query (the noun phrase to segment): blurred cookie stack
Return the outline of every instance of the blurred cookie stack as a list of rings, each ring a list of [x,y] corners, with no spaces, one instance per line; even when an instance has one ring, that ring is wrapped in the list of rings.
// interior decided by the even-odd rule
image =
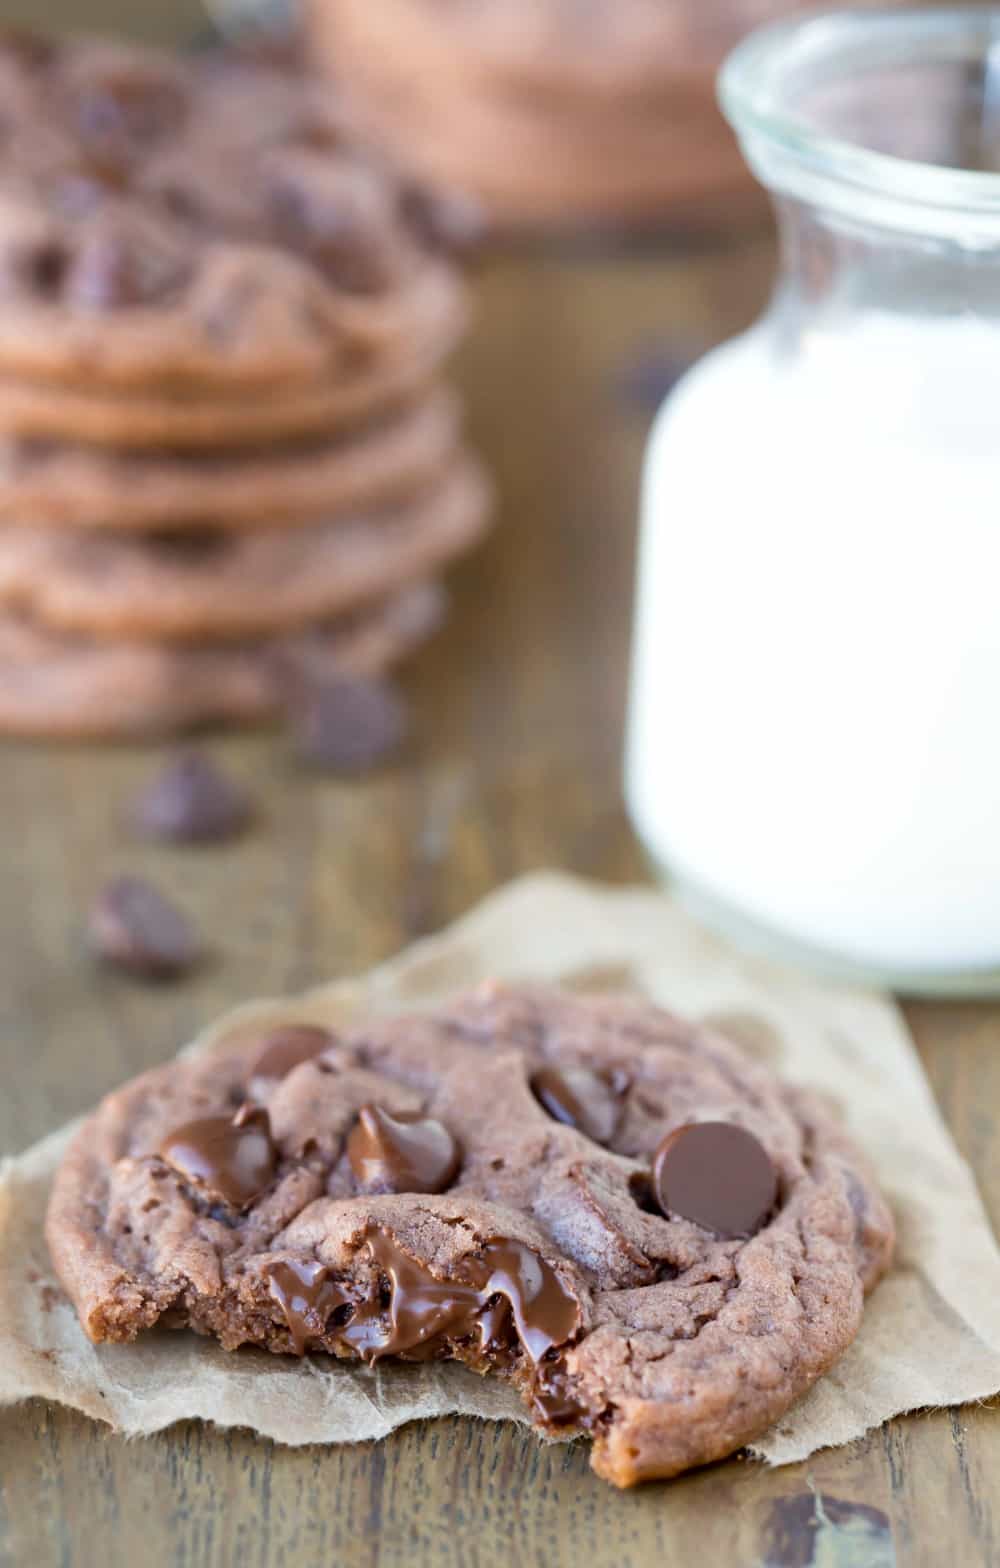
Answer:
[[[310,40],[318,62],[353,95],[370,133],[422,179],[476,196],[501,230],[559,225],[640,226],[732,217],[734,207],[760,205],[735,143],[715,104],[715,74],[725,54],[747,29],[797,7],[801,0],[305,0]]]
[[[263,719],[282,708],[299,683],[380,673],[423,641],[442,616],[439,569],[479,539],[489,502],[482,474],[461,443],[459,408],[439,374],[464,325],[463,289],[433,230],[433,210],[359,145],[335,97],[276,70],[208,58],[180,61],[119,45],[5,37],[0,46],[0,729],[29,733],[125,735],[168,731],[206,721]]]

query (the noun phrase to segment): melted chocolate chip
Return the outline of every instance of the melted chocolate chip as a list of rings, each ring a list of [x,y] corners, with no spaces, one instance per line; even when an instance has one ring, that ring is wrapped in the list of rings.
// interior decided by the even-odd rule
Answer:
[[[506,1297],[510,1304],[519,1338],[534,1363],[539,1363],[548,1351],[568,1340],[578,1327],[580,1315],[579,1303],[569,1293],[549,1264],[539,1255],[521,1243],[510,1240],[493,1240],[484,1247],[481,1270],[486,1277],[481,1289],[489,1294],[496,1293]]]
[[[89,928],[92,945],[101,959],[142,978],[153,980],[177,978],[195,967],[203,955],[202,945],[188,919],[151,884],[137,878],[123,876],[114,880],[103,889],[90,912]]]
[[[614,1136],[621,1115],[621,1095],[604,1075],[586,1067],[568,1065],[561,1067],[545,1067],[536,1072],[531,1081],[532,1090],[542,1106],[556,1121],[575,1128],[597,1143],[608,1144]]]
[[[343,678],[308,684],[293,697],[290,711],[294,749],[299,760],[319,769],[346,774],[362,773],[383,763],[396,753],[407,736],[409,725],[406,707],[392,686],[378,679]]]
[[[441,1193],[452,1183],[462,1161],[458,1144],[447,1128],[438,1120],[395,1117],[374,1104],[362,1107],[347,1142],[348,1159],[355,1177],[366,1191],[376,1193]]]
[[[349,1298],[340,1286],[330,1280],[327,1268],[319,1262],[290,1261],[272,1263],[267,1270],[270,1293],[281,1309],[296,1353],[304,1356],[309,1339],[325,1336],[330,1318],[335,1312],[349,1304]]]
[[[774,1208],[778,1191],[777,1173],[768,1153],[751,1133],[736,1124],[718,1122],[686,1124],[666,1135],[654,1155],[653,1178],[657,1199],[664,1214],[684,1218],[724,1238],[748,1237],[758,1230]]]
[[[135,804],[132,815],[134,825],[142,836],[174,843],[216,843],[234,839],[245,831],[253,814],[249,798],[208,756],[192,752],[173,759],[153,780]]]
[[[246,1105],[234,1117],[214,1116],[194,1120],[175,1129],[163,1140],[157,1152],[189,1184],[235,1208],[245,1209],[270,1185],[276,1172],[277,1152],[272,1141],[267,1111]]]
[[[581,1306],[548,1263],[524,1244],[504,1238],[487,1241],[477,1258],[465,1260],[462,1279],[439,1280],[425,1266],[408,1256],[385,1229],[375,1228],[365,1236],[371,1259],[390,1287],[387,1305],[377,1299],[361,1304],[340,1337],[365,1359],[372,1362],[391,1355],[407,1356],[433,1354],[447,1342],[477,1337],[484,1352],[502,1327],[496,1297],[506,1302],[519,1342],[535,1366],[552,1349],[567,1342],[580,1327]]]
[[[281,1081],[297,1067],[321,1054],[334,1043],[333,1035],[321,1027],[303,1024],[283,1026],[272,1031],[265,1038],[253,1066],[251,1076],[255,1079]]]

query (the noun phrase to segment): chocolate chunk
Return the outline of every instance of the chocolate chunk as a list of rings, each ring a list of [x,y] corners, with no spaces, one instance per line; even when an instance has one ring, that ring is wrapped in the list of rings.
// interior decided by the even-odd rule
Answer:
[[[175,978],[191,970],[203,956],[202,944],[187,918],[150,883],[135,877],[123,876],[112,880],[101,892],[91,909],[89,925],[91,940],[96,952],[102,959],[142,978],[157,980]]]
[[[205,755],[189,752],[175,758],[153,779],[133,808],[132,819],[137,830],[144,837],[176,843],[217,843],[234,839],[244,832],[251,820],[252,812],[249,796]]]
[[[542,1257],[520,1242],[499,1238],[486,1241],[477,1258],[465,1262],[464,1279],[437,1279],[427,1268],[407,1255],[381,1226],[368,1232],[366,1242],[373,1263],[389,1283],[390,1297],[387,1309],[378,1298],[359,1305],[340,1337],[370,1363],[389,1355],[414,1356],[445,1348],[444,1341],[477,1337],[485,1350],[494,1320],[495,1297],[507,1301],[521,1346],[536,1366],[549,1351],[570,1339],[580,1327],[581,1305]]]
[[[442,1123],[433,1119],[396,1118],[376,1105],[363,1106],[347,1141],[348,1159],[356,1179],[370,1193],[441,1193],[451,1184],[461,1164],[461,1153],[455,1139]]]
[[[321,1338],[326,1332],[331,1315],[349,1304],[349,1298],[341,1288],[329,1279],[326,1267],[322,1263],[290,1261],[272,1263],[266,1270],[271,1295],[281,1309],[296,1353],[304,1356],[309,1338]]]
[[[277,1154],[271,1138],[268,1113],[260,1108],[244,1106],[232,1118],[224,1115],[197,1119],[178,1127],[163,1140],[158,1151],[161,1157],[189,1184],[235,1208],[245,1209],[270,1185],[276,1172]]]
[[[664,1214],[684,1218],[724,1238],[748,1237],[758,1230],[774,1208],[778,1190],[777,1174],[769,1155],[752,1133],[737,1125],[723,1122],[687,1123],[665,1136],[654,1155],[653,1178],[657,1199]]]
[[[281,1080],[297,1067],[319,1055],[334,1043],[334,1036],[325,1029],[310,1025],[288,1025],[274,1030],[265,1037],[259,1055],[253,1065],[251,1078],[274,1082]]]
[[[383,680],[344,677],[319,683],[310,682],[292,699],[291,716],[294,751],[301,762],[320,769],[347,774],[361,773],[385,762],[400,749],[409,731],[408,709],[395,689]]]
[[[612,1140],[620,1118],[621,1096],[604,1075],[583,1066],[543,1067],[532,1077],[531,1086],[537,1099],[553,1119],[577,1129],[597,1143],[606,1144]]]

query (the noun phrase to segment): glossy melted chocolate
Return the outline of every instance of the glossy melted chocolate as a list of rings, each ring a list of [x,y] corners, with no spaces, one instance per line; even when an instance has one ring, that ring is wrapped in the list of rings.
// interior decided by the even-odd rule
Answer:
[[[575,1128],[597,1143],[607,1145],[613,1138],[621,1116],[622,1095],[606,1076],[587,1067],[569,1065],[561,1067],[544,1067],[534,1074],[531,1086],[536,1098],[553,1119]]]
[[[160,1145],[159,1154],[187,1183],[235,1208],[242,1209],[251,1204],[272,1182],[277,1168],[277,1153],[271,1137],[268,1112],[260,1108],[245,1105],[233,1116],[213,1116],[191,1121],[173,1130]]]
[[[333,1035],[321,1027],[305,1024],[296,1024],[276,1028],[266,1037],[252,1070],[252,1077],[265,1080],[280,1081],[297,1067],[319,1055],[334,1043]]]
[[[421,1263],[409,1256],[384,1228],[369,1228],[363,1244],[387,1288],[369,1299],[352,1303],[348,1286],[330,1279],[327,1267],[317,1262],[274,1263],[268,1270],[270,1294],[281,1309],[297,1352],[303,1354],[308,1339],[330,1333],[329,1317],[339,1308],[352,1307],[349,1319],[332,1330],[335,1338],[371,1364],[391,1355],[422,1360],[444,1351],[446,1340],[476,1339],[482,1351],[500,1358],[520,1344],[536,1369],[546,1355],[572,1338],[581,1325],[581,1304],[542,1257],[520,1242],[496,1237],[486,1243],[477,1257],[466,1261],[463,1279],[439,1279]]]
[[[376,1105],[362,1106],[347,1143],[348,1159],[356,1179],[368,1192],[389,1193],[441,1193],[451,1184],[461,1164],[461,1153],[455,1138],[441,1122],[430,1118],[394,1117]]]
[[[290,1261],[271,1264],[267,1271],[271,1295],[281,1309],[297,1355],[304,1355],[309,1338],[320,1338],[327,1333],[329,1320],[333,1312],[348,1305],[349,1298],[341,1286],[330,1280],[328,1270],[322,1263]]]

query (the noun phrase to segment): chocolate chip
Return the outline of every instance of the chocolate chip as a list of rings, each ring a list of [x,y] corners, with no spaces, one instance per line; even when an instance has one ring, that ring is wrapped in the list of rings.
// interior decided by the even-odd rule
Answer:
[[[271,1184],[277,1167],[277,1153],[271,1137],[268,1113],[263,1109],[247,1106],[232,1116],[212,1116],[188,1122],[170,1132],[160,1144],[158,1154],[189,1184],[235,1208],[246,1208]]]
[[[341,1288],[329,1279],[327,1267],[316,1261],[289,1260],[272,1263],[266,1270],[271,1295],[281,1309],[295,1352],[300,1356],[304,1354],[310,1338],[320,1338],[326,1333],[328,1321],[336,1315],[335,1327],[348,1320],[352,1309],[349,1299]]]
[[[131,815],[135,828],[144,837],[175,843],[197,844],[226,842],[240,836],[247,828],[252,817],[252,807],[246,792],[226,775],[209,757],[196,752],[189,752],[174,759],[155,777],[135,803]]]
[[[613,1138],[621,1114],[621,1096],[603,1075],[586,1067],[568,1065],[561,1067],[545,1067],[536,1072],[531,1081],[532,1090],[543,1107],[556,1121],[575,1128],[597,1143],[606,1144]]]
[[[300,761],[320,769],[347,774],[363,773],[389,760],[401,747],[409,731],[408,711],[401,697],[391,685],[381,680],[343,677],[318,683],[310,682],[291,699],[290,714],[294,752]]]
[[[331,1032],[317,1026],[302,1024],[278,1027],[266,1035],[253,1065],[251,1076],[255,1079],[280,1081],[297,1067],[319,1055],[335,1042]]]
[[[665,1215],[684,1218],[724,1238],[746,1237],[756,1233],[774,1208],[778,1190],[777,1174],[769,1155],[754,1135],[738,1125],[722,1122],[689,1123],[672,1131],[660,1143],[653,1160],[653,1180],[659,1205]]]
[[[78,308],[99,312],[144,304],[161,298],[175,289],[183,279],[184,273],[176,258],[137,239],[133,242],[123,235],[107,230],[96,230],[84,236],[67,270],[64,290],[67,301]]]
[[[389,1193],[441,1193],[452,1183],[462,1161],[458,1144],[447,1128],[438,1120],[395,1117],[373,1104],[361,1108],[347,1143],[348,1160],[356,1179],[368,1192]]]
[[[485,210],[475,198],[455,193],[434,192],[419,183],[404,187],[400,200],[402,214],[410,229],[423,244],[446,255],[461,258],[472,258],[478,251],[486,237],[487,223]]]
[[[365,1238],[373,1266],[389,1286],[389,1302],[383,1303],[377,1295],[358,1307],[340,1337],[367,1361],[375,1362],[388,1355],[416,1356],[437,1350],[445,1339],[462,1340],[475,1336],[486,1344],[495,1313],[491,1304],[498,1295],[508,1302],[518,1341],[535,1367],[552,1349],[565,1343],[578,1331],[581,1319],[580,1303],[545,1259],[522,1243],[506,1238],[490,1238],[463,1267],[463,1278],[439,1279],[421,1262],[407,1255],[385,1228],[372,1227]]]
[[[322,167],[289,173],[275,182],[271,197],[275,224],[281,239],[311,259],[336,286],[349,293],[370,294],[383,290],[393,281],[392,262],[377,215],[368,210],[362,192],[332,178],[329,170]]]
[[[134,877],[122,876],[109,883],[102,891],[91,909],[89,927],[94,950],[101,959],[142,978],[156,980],[176,978],[191,970],[202,958],[202,945],[188,919],[149,883]]]

